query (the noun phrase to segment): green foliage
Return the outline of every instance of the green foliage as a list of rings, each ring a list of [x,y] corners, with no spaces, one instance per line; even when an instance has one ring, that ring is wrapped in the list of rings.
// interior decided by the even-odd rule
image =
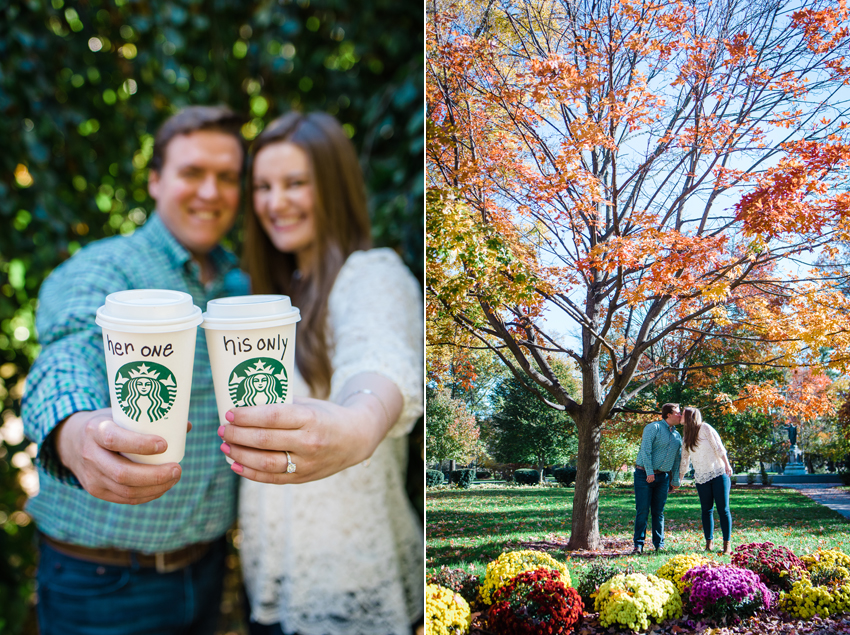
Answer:
[[[600,449],[600,469],[605,470],[619,471],[625,465],[630,466],[634,465],[639,450],[640,442],[620,435],[603,434]]]
[[[467,489],[471,488],[474,479],[476,470],[472,469],[458,469],[451,472],[451,482],[461,489]]]
[[[26,623],[33,599],[36,556],[33,546],[35,526],[21,510],[26,499],[18,479],[21,471],[12,465],[10,458],[21,452],[29,442],[25,441],[11,446],[5,443],[0,444],[0,633],[19,633]],[[29,627],[32,633],[34,625],[30,622]]]
[[[564,486],[568,486],[574,482],[576,477],[577,471],[575,467],[555,468],[553,475],[556,481]]]
[[[375,244],[396,247],[419,279],[423,278],[423,102],[424,33],[421,5],[372,0],[352,4],[334,0],[263,2],[175,0],[93,0],[83,3],[13,0],[0,5],[0,134],[4,149],[0,162],[0,308],[0,399],[4,420],[19,413],[23,381],[38,350],[34,322],[37,293],[43,280],[55,267],[88,242],[117,234],[128,234],[144,222],[154,208],[145,186],[154,130],[166,117],[186,105],[226,103],[249,119],[243,130],[250,139],[272,118],[292,108],[324,110],[338,117],[359,151],[369,193]],[[19,634],[32,589],[29,576],[32,528],[4,520],[0,524],[0,594],[11,588],[12,598],[0,595],[0,632]],[[25,498],[19,483],[21,471],[8,461],[27,444],[11,445],[0,441],[0,519],[12,518]],[[238,250],[241,231],[237,228],[229,241]]]
[[[583,601],[586,606],[593,606],[593,597],[590,597],[597,592],[600,586],[616,575],[621,574],[627,575],[635,572],[633,564],[621,565],[615,565],[604,562],[593,562],[583,573],[576,588]]]
[[[479,446],[479,428],[474,416],[470,413],[465,403],[461,400],[452,398],[446,389],[434,389],[429,387],[426,392],[426,417],[428,424],[426,428],[426,439],[427,457],[429,462],[441,462],[445,460],[454,460],[466,463],[472,460]]]
[[[539,470],[529,469],[518,469],[513,473],[514,480],[517,484],[524,485],[539,485],[541,477]]]
[[[493,395],[496,411],[490,421],[487,436],[488,444],[495,459],[503,463],[527,463],[541,467],[551,463],[563,463],[572,459],[577,452],[577,440],[574,421],[564,412],[551,408],[530,391],[514,375],[504,377],[494,390]],[[577,380],[572,377],[568,368],[563,363],[556,366],[564,377],[562,383],[577,392]],[[528,379],[526,385],[534,385]]]
[[[430,470],[430,469],[426,471],[426,486],[432,487],[444,484],[444,476],[442,472],[438,470]]]

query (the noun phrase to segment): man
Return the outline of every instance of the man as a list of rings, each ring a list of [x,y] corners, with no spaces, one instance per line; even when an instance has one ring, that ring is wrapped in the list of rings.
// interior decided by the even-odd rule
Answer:
[[[634,480],[636,515],[634,530],[634,545],[633,554],[641,554],[643,550],[648,516],[651,510],[652,518],[652,540],[656,551],[663,551],[664,531],[664,522],[663,513],[668,491],[674,491],[679,485],[679,468],[682,444],[682,436],[674,429],[676,425],[681,423],[682,416],[678,404],[668,403],[662,406],[661,412],[663,421],[656,421],[645,426],[634,472]]]
[[[150,455],[162,452],[166,446],[162,437],[134,433],[118,427],[111,418],[101,330],[95,324],[95,312],[109,293],[135,288],[159,288],[188,292],[202,309],[211,298],[249,293],[247,281],[234,256],[217,245],[234,224],[237,215],[244,150],[237,116],[225,107],[190,107],[167,120],[158,131],[151,161],[148,187],[157,211],[133,236],[111,238],[86,247],[54,271],[41,288],[37,318],[42,350],[28,377],[23,412],[26,433],[38,446],[40,492],[27,506],[41,534],[38,579],[38,613],[41,635],[88,633],[214,633],[219,612],[225,546],[224,535],[236,518],[236,478],[219,451],[218,420],[205,337],[199,328],[194,365],[189,432],[183,464],[148,465],[130,462],[120,452]]]

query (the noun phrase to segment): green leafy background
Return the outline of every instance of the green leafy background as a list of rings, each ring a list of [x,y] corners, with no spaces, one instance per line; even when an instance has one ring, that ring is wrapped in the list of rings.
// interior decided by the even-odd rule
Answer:
[[[32,469],[29,442],[21,437],[18,419],[24,380],[38,349],[33,320],[39,286],[52,269],[89,241],[135,230],[154,209],[146,190],[147,166],[157,125],[185,105],[226,103],[250,118],[243,131],[251,138],[272,118],[291,108],[326,110],[340,119],[358,149],[369,187],[376,244],[395,247],[421,281],[423,250],[423,93],[424,29],[421,3],[386,0],[281,0],[249,3],[238,0],[134,1],[0,0],[0,272],[0,399],[3,405],[0,432],[0,633],[33,633],[34,526],[21,510],[27,497],[20,483]],[[412,496],[422,512],[421,463],[412,463],[409,481]],[[421,423],[413,438],[411,458],[420,456]],[[238,252],[239,231],[229,239]],[[224,632],[245,626],[225,623]]]

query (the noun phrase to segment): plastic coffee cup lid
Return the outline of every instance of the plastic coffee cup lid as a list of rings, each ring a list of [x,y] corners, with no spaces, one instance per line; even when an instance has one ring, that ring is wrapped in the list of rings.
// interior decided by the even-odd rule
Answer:
[[[203,315],[202,328],[217,330],[234,330],[268,328],[297,323],[301,319],[299,309],[292,306],[290,298],[284,295],[249,295],[223,298],[208,301],[207,310]]]
[[[104,304],[96,312],[96,324],[104,328],[121,332],[138,333],[166,333],[197,327],[203,320],[200,308],[194,305],[192,296],[184,292],[158,289],[134,289],[113,293],[107,296]]]

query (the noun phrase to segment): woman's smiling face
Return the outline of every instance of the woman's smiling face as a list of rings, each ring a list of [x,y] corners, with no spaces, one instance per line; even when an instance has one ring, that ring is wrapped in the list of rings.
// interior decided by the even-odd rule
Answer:
[[[261,224],[274,246],[281,252],[294,254],[300,270],[309,269],[314,257],[316,244],[315,209],[316,200],[313,171],[310,158],[300,147],[288,142],[277,142],[264,147],[257,153],[253,166],[253,206]]]

